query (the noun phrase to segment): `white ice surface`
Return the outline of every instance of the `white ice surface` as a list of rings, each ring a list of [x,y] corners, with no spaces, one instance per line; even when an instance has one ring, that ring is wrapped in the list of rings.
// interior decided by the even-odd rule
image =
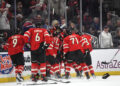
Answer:
[[[28,85],[31,86],[120,86],[120,76],[111,76],[106,79],[103,79],[100,77],[95,78],[97,79],[93,79],[92,76],[90,80],[86,80],[85,78],[83,79],[73,78],[67,80],[72,82],[70,83],[66,83],[68,84],[64,83],[60,83],[60,81],[58,84],[54,84],[40,85]],[[29,81],[25,81],[27,82],[23,82],[21,85],[17,85],[14,81],[14,83],[0,83],[0,86],[29,86],[25,84],[28,83],[32,83]],[[54,82],[52,81],[47,81],[50,82]]]

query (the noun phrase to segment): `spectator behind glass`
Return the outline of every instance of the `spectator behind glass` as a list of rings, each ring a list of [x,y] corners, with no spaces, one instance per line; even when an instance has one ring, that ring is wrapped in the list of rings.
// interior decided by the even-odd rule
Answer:
[[[113,26],[114,27],[115,27],[118,19],[118,16],[113,13],[109,12],[108,11],[106,16],[107,20],[105,21],[111,21],[111,22]],[[104,24],[104,21],[103,22]],[[114,30],[115,32],[115,29]]]
[[[94,27],[90,27],[89,30],[89,34],[93,35],[94,36],[98,37],[98,33],[97,35],[96,30]]]
[[[23,5],[21,1],[20,0],[17,4],[17,14],[22,14],[23,15],[24,14],[23,9]]]
[[[116,32],[117,28],[120,28],[120,19],[118,19],[117,22],[114,32],[115,30]]]
[[[38,14],[38,16],[37,14],[33,21],[34,25],[35,24],[39,22],[42,24],[41,27],[44,23],[43,20],[41,16],[41,15]]]
[[[112,20],[108,20],[107,22],[107,26],[109,26],[110,30],[110,31],[114,31],[115,29],[111,21]]]
[[[113,44],[115,48],[120,48],[120,28],[118,28],[116,32],[116,35],[113,39]]]
[[[75,30],[76,33],[78,31],[74,23],[72,22],[70,22],[69,25],[69,29],[71,30]]]
[[[62,19],[61,22],[60,28],[63,29],[66,27],[66,23],[65,19]]]
[[[23,5],[21,1],[20,0],[17,4],[17,8],[21,8],[22,10],[23,6]]]
[[[105,26],[104,29],[99,36],[99,40],[100,48],[112,48],[113,46],[112,36],[110,32],[109,31],[109,27],[107,26]]]
[[[44,23],[43,28],[47,29],[48,30],[49,29],[48,20],[49,19],[45,19],[45,25]]]
[[[17,23],[17,29],[18,27],[21,31],[23,24],[23,15],[22,14],[18,14],[16,15]]]
[[[83,16],[83,23],[85,26],[85,32],[88,32],[90,27],[90,25],[92,22],[92,17],[88,14],[90,13],[86,12],[85,13]]]
[[[108,22],[109,19],[110,21],[112,17],[111,14],[112,16],[111,12],[108,12],[106,16]]]
[[[23,14],[22,9],[21,8],[17,8],[17,14]]]
[[[41,15],[37,14],[39,15],[35,15],[37,16],[34,18],[34,23],[41,22]]]
[[[93,21],[92,26],[96,28],[96,30],[100,30],[100,25],[99,18],[98,17],[94,17]]]
[[[8,11],[10,7],[10,4],[6,4],[6,8],[0,8],[0,30],[10,30],[10,26],[9,21],[7,17]]]
[[[99,18],[98,17],[94,17],[93,22],[91,26],[92,27],[93,27],[98,35],[100,32],[100,25]]]
[[[32,11],[32,15],[31,16],[33,17],[39,14],[40,16],[41,14],[42,18],[47,18],[48,13],[47,10],[47,5],[46,1],[44,1],[40,0],[35,2],[30,6],[32,7],[30,7]]]

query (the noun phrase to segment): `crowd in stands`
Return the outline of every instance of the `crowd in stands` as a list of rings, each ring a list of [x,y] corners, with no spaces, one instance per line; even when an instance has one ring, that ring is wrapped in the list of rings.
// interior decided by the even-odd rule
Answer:
[[[15,7],[14,0],[2,0],[2,1],[0,4],[0,44],[1,44],[5,42],[7,38],[15,33],[16,29],[22,32],[23,33],[29,29],[30,28],[35,27],[35,23],[37,22],[41,22],[42,23],[42,27],[48,29],[55,27],[53,26],[59,26],[62,30],[69,29],[75,28],[76,31],[79,31],[80,27],[80,0],[66,0],[66,7],[65,4],[65,0],[50,0],[50,2],[49,2],[51,7],[50,12],[50,21],[49,23],[48,14],[49,16],[48,9],[48,0],[16,0],[16,14],[14,7]],[[82,17],[83,22],[82,31],[91,35],[98,41],[99,45],[96,47],[94,48],[116,48],[120,47],[120,21],[119,16],[114,16],[110,10],[108,10],[104,15],[106,16],[103,16],[103,30],[101,33],[100,23],[100,19],[99,4],[99,0],[83,0],[83,19]],[[67,22],[66,24],[66,19],[64,15],[65,13],[65,8],[67,12]],[[2,51],[1,48],[0,51]],[[50,22],[50,26],[49,24]]]

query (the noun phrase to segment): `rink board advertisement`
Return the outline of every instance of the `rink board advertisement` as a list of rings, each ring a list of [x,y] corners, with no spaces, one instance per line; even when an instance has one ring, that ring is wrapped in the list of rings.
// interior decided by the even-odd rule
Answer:
[[[1,53],[0,54],[0,83],[3,82],[9,82],[17,80],[15,78],[15,72],[14,74],[15,69],[14,68],[11,60],[10,57],[7,52],[3,52]],[[22,74],[24,77],[24,79],[29,79],[29,78],[31,74],[31,56],[30,52],[25,52],[24,55],[25,62],[24,71]]]
[[[93,66],[96,73],[96,74],[100,75],[106,72],[107,72],[113,75],[120,75],[120,50],[117,54],[116,52],[120,49],[95,49],[97,50],[93,50],[91,53]],[[111,63],[107,64],[102,64],[103,60],[105,62],[110,62],[112,58],[114,58]]]
[[[12,73],[13,69],[13,66],[10,56],[6,53],[2,54],[0,54],[0,74],[8,74]]]
[[[113,61],[109,64],[102,64],[101,62],[103,61],[110,62],[110,61],[118,50],[119,49],[96,49],[92,51],[91,54],[92,58],[92,62],[95,72],[96,75],[102,75],[107,72],[108,72],[113,75],[120,75],[120,51],[118,52]],[[14,71],[15,71],[11,60],[9,54],[8,56],[7,52],[3,52],[1,53],[0,54],[0,83],[2,82],[6,82],[15,81],[15,75]],[[29,78],[31,74],[31,56],[30,52],[25,52],[24,55],[25,59],[25,63],[23,75],[25,79],[29,79]],[[74,69],[71,68],[71,74],[74,78],[75,75],[75,73]],[[64,69],[61,70],[62,74],[64,74]],[[63,66],[62,68],[64,68]]]

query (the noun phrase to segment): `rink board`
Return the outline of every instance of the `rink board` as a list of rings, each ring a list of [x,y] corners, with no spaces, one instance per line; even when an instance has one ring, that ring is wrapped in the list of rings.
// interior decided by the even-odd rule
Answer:
[[[92,58],[92,62],[95,72],[96,75],[99,76],[100,76],[106,73],[110,73],[112,75],[120,75],[120,53],[119,51],[115,58],[112,62],[113,63],[108,64],[108,65],[100,63],[103,61],[109,62],[113,57],[114,55],[118,50],[119,49],[96,49],[92,51],[91,54]],[[8,54],[6,53],[8,52],[3,52],[1,53],[0,54],[0,83],[6,82],[10,82],[15,81],[15,77],[13,76],[15,76],[14,71],[15,71],[13,65],[11,65],[12,63],[10,60],[10,58]],[[30,73],[31,67],[31,57],[30,52],[26,52],[24,53],[25,61],[25,68],[23,74],[23,75],[25,79],[25,80],[30,78],[31,72]],[[74,77],[76,76],[74,69],[71,68],[71,76]],[[62,74],[64,74],[64,69],[61,70]],[[60,68],[64,68],[63,66]]]

